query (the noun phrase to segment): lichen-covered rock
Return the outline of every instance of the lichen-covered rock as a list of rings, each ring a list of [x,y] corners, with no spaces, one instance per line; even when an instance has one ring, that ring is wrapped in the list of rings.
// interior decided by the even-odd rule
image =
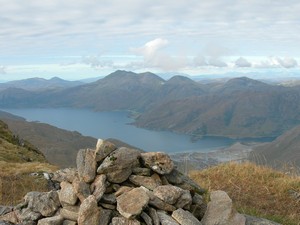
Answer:
[[[94,157],[95,154],[93,150],[89,149],[80,149],[77,155],[76,161],[78,172],[79,178],[85,182],[88,183],[94,180],[96,173],[96,162]]]
[[[112,219],[112,223],[110,224],[115,225],[140,225],[141,223],[137,220],[133,219],[129,219],[122,217],[115,217]]]
[[[96,179],[93,182],[90,187],[91,187],[92,194],[94,195],[97,201],[98,202],[101,198],[105,192],[106,188],[106,175],[104,174],[100,174],[102,175],[97,175]]]
[[[232,201],[229,197],[226,192],[222,191],[215,191],[211,193],[210,198],[211,199],[209,203],[208,202],[207,210],[202,220],[201,221],[203,225],[213,225],[217,224],[228,225],[245,225],[246,220],[244,216],[240,214],[237,213],[233,207]]]
[[[98,168],[97,171],[98,174],[106,174],[107,178],[108,181],[112,183],[121,183],[127,180],[128,178],[131,174],[134,167],[138,167],[139,165],[140,151],[135,149],[130,149],[125,147],[121,147],[113,152],[113,153],[106,157]]]
[[[101,208],[100,211],[100,220],[98,225],[108,225],[110,223],[112,216],[113,212],[112,214],[112,210],[104,209]]]
[[[27,206],[31,211],[41,213],[41,215],[46,216],[50,216],[54,215],[57,210],[60,206],[60,202],[59,200],[58,193],[55,191],[45,192],[47,193],[37,192],[28,192],[24,198],[25,202],[28,206]]]
[[[161,185],[163,186],[159,186],[153,190],[153,194],[165,202],[171,205],[175,204],[176,202],[179,198],[182,195],[183,191],[182,189],[175,186],[169,185]]]
[[[171,173],[174,168],[174,164],[170,157],[166,154],[161,152],[148,152],[146,153],[141,153],[141,157],[145,166],[151,169],[155,172],[162,175]]]
[[[60,211],[60,215],[66,220],[76,221],[78,220],[79,206],[64,206]]]
[[[75,192],[72,184],[68,182],[64,181],[60,183],[61,189],[58,193],[59,195],[59,199],[62,205],[67,204],[71,205],[75,205],[78,199],[78,198]]]
[[[157,212],[154,208],[150,207],[148,208],[149,216],[151,217],[153,224],[154,225],[160,225],[160,220],[158,216]]]
[[[78,217],[78,225],[98,225],[100,220],[100,211],[97,205],[97,202],[95,196],[91,195],[89,197],[84,200],[80,206]]]
[[[193,214],[188,211],[184,210],[180,208],[176,210],[172,213],[172,216],[179,224],[184,225],[182,224],[195,225],[202,225],[200,221],[195,217],[194,218]]]
[[[66,181],[70,183],[72,183],[74,179],[78,176],[78,173],[76,168],[64,168],[59,170],[54,173],[51,179],[52,181],[63,182],[61,181]]]
[[[56,216],[40,219],[42,220],[39,220],[37,225],[61,225],[63,222],[63,218],[59,215],[60,216]]]
[[[91,195],[90,185],[89,185],[83,181],[79,180],[80,179],[76,177],[73,181],[72,185],[73,185],[74,190],[77,196],[80,200],[82,202],[90,195]]]
[[[143,186],[149,189],[150,190],[152,190],[161,185],[161,182],[158,177],[158,179],[152,178],[154,177],[149,177],[137,175],[131,175],[129,178],[130,181],[137,186]]]
[[[108,141],[100,139],[98,139],[96,146],[95,154],[95,158],[96,162],[99,162],[106,158],[110,153],[117,149],[115,145],[112,143]]]
[[[123,216],[128,219],[131,219],[140,214],[143,210],[148,204],[149,200],[149,197],[146,192],[143,188],[135,188],[130,191],[124,193],[118,197],[117,198],[117,209],[119,213]]]

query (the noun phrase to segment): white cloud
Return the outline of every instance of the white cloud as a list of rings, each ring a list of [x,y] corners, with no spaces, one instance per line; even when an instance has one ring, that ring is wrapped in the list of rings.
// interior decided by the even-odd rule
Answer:
[[[6,74],[7,73],[6,68],[5,66],[0,66],[0,74]]]
[[[259,68],[281,68],[279,67],[287,68],[287,69],[296,67],[298,65],[297,60],[291,57],[287,57],[283,58],[273,56],[263,60],[261,60],[255,63],[254,66],[254,67]]]
[[[85,64],[90,65],[91,67],[96,69],[106,67],[112,67],[113,65],[113,61],[109,60],[100,59],[102,58],[99,56],[86,56],[82,58],[81,62]]]
[[[228,65],[220,59],[216,58],[211,58],[208,60],[208,64],[215,67],[227,67]]]
[[[194,65],[197,66],[207,66],[208,64],[204,56],[198,55],[200,56],[196,56],[193,61],[194,61]]]
[[[297,66],[298,65],[297,61],[293,58],[289,57],[286,57],[282,59],[278,57],[276,57],[275,56],[274,61],[276,61],[276,63],[285,68],[293,68]]]
[[[241,57],[239,57],[235,62],[235,66],[238,67],[251,67],[252,64],[247,60],[245,58]]]

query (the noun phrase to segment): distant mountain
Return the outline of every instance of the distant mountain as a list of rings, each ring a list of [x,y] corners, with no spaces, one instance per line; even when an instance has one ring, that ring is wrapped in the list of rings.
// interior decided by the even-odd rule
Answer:
[[[300,167],[300,124],[292,129],[286,132],[277,138],[272,142],[256,148],[254,150],[251,154],[250,157],[251,160],[256,162],[271,165],[277,167],[288,166],[286,165]]]
[[[9,88],[18,88],[31,91],[43,90],[48,89],[52,89],[65,88],[77,86],[81,84],[83,84],[83,82],[77,81],[68,81],[57,77],[52,78],[48,80],[43,78],[31,78],[22,80],[12,81],[4,83],[0,83],[0,90],[3,90]]]
[[[168,130],[192,135],[199,137],[206,135],[236,137],[253,137],[276,136],[300,123],[300,86],[290,87],[269,84],[245,77],[236,78],[210,83],[197,82],[186,77],[177,75],[167,81],[150,72],[137,74],[129,71],[119,70],[97,81],[69,88],[34,92],[11,88],[0,92],[0,107],[61,107],[86,108],[99,111],[128,110],[136,112],[137,117],[134,125],[146,128],[160,130]]]

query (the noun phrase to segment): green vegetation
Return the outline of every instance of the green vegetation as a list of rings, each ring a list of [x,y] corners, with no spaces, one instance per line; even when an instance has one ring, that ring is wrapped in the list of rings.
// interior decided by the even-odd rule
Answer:
[[[300,217],[300,199],[298,199],[290,193],[300,193],[300,176],[287,175],[281,172],[276,171],[270,168],[256,165],[251,163],[226,163],[200,171],[192,171],[190,174],[191,178],[198,182],[202,187],[206,188],[210,191],[215,190],[223,190],[227,192],[232,199],[240,213],[242,213],[265,218],[287,225],[299,225]]]

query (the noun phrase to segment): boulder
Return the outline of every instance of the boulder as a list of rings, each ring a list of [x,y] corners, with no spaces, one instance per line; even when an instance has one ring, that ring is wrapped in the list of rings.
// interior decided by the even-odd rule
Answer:
[[[114,217],[112,220],[112,225],[140,225],[140,222],[137,220],[133,219],[129,219],[122,217]]]
[[[85,199],[80,206],[78,216],[78,225],[98,225],[100,220],[100,211],[97,205],[97,203],[96,199],[94,195],[91,195]]]
[[[87,198],[90,194],[91,196],[90,186],[91,185],[89,185],[83,181],[79,180],[80,179],[76,177],[73,181],[72,185],[73,185],[74,190],[77,196],[80,200],[82,203],[86,197]]]
[[[159,186],[153,190],[153,194],[165,202],[171,205],[175,204],[176,202],[179,198],[182,195],[183,191],[182,189],[175,186],[169,185],[161,185],[163,186]]]
[[[193,216],[193,214],[188,211],[184,210],[180,208],[176,210],[172,213],[172,216],[179,224],[184,225],[186,224],[191,225],[202,225],[197,218]]]
[[[158,179],[152,178],[154,177],[149,177],[137,175],[131,175],[129,178],[130,181],[137,186],[143,186],[149,189],[149,190],[153,190],[154,189],[162,184],[160,180]]]
[[[95,157],[96,162],[100,162],[104,159],[112,152],[117,149],[115,145],[112,143],[108,141],[100,139],[98,139],[96,146],[95,154],[94,159]]]
[[[141,153],[141,158],[143,162],[144,165],[152,170],[157,173],[162,175],[171,173],[174,168],[174,164],[170,157],[166,154],[161,152],[149,152],[145,153]]]
[[[89,149],[80,149],[77,155],[76,161],[78,172],[79,178],[85,182],[88,183],[94,180],[96,173],[96,162],[94,158],[95,156],[94,157],[95,154],[93,150]]]
[[[37,225],[61,225],[63,222],[63,218],[59,215],[60,216],[56,216],[40,219],[42,220],[39,220]]]
[[[164,212],[162,211],[158,211],[157,213],[160,220],[160,223],[163,225],[180,225],[179,223],[170,216]]]
[[[260,218],[259,218],[247,215],[243,215],[246,217],[246,225],[282,225],[280,224],[266,219]]]
[[[95,197],[97,201],[98,202],[102,197],[105,192],[106,188],[106,175],[104,174],[100,174],[102,175],[97,175],[96,179],[95,179],[91,185],[91,189],[92,193]]]
[[[78,198],[75,192],[72,184],[68,182],[64,181],[60,183],[61,189],[58,193],[60,202],[62,205],[67,204],[71,205],[75,205],[78,199]]]

